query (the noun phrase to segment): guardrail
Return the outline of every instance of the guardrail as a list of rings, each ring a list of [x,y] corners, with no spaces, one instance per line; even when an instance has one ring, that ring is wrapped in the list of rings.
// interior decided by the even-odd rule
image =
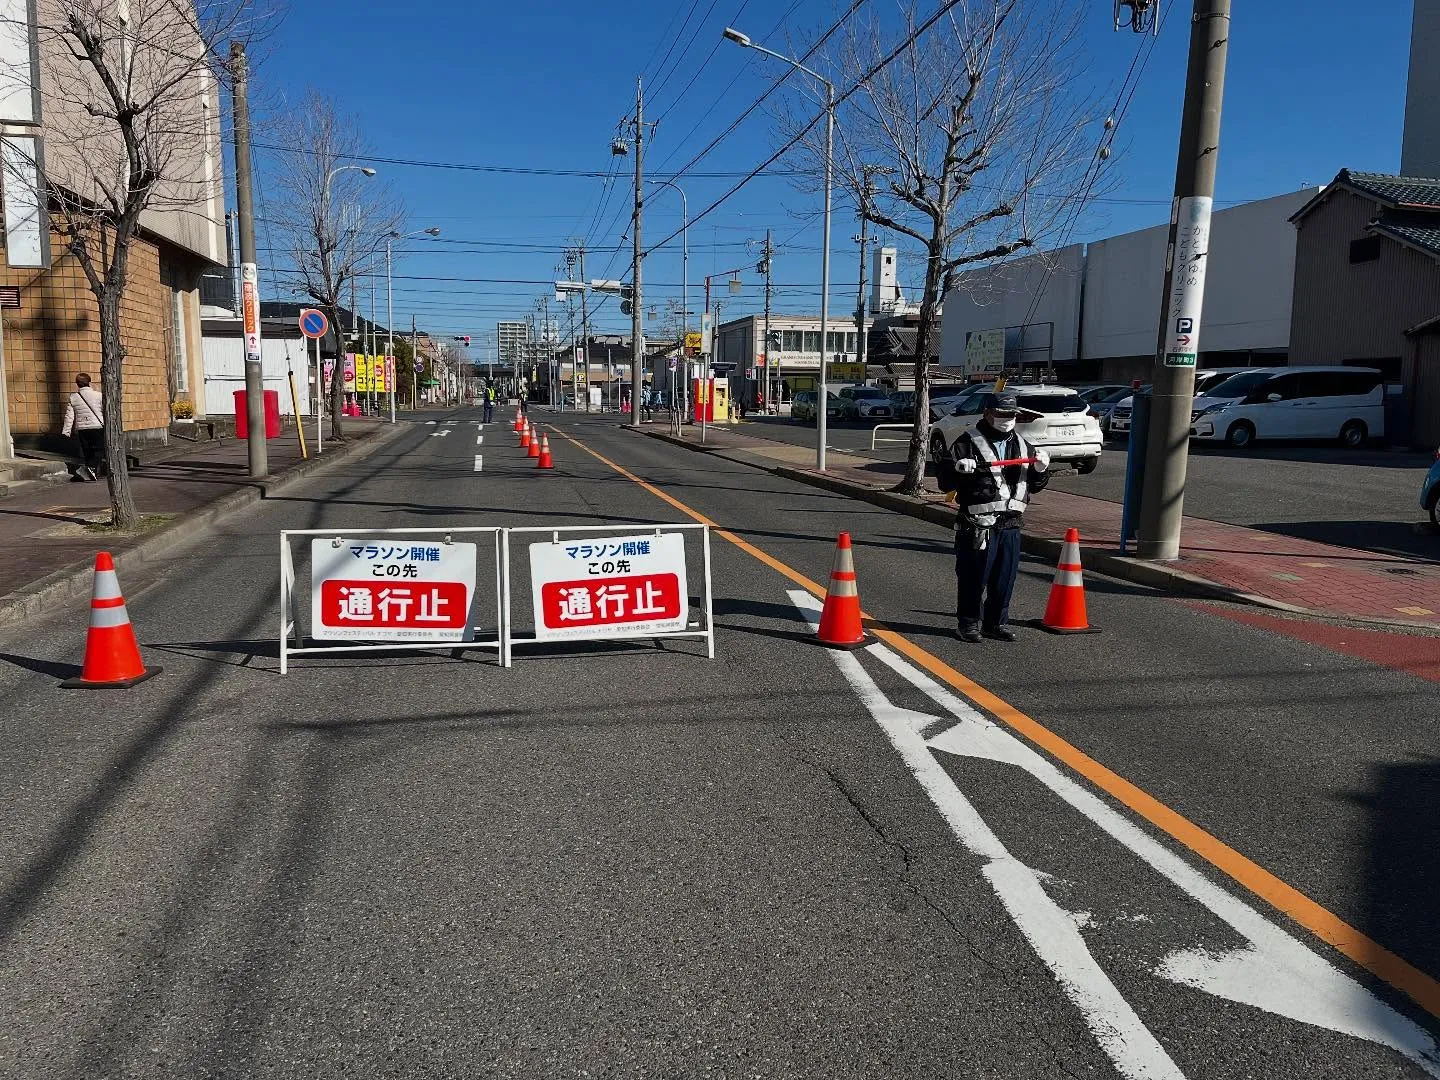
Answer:
[[[878,433],[882,430],[903,430],[908,432],[913,430],[913,424],[879,424],[872,429],[872,436],[870,450],[876,450],[879,439]],[[889,443],[909,442],[909,436],[904,439],[888,439],[882,440]]]

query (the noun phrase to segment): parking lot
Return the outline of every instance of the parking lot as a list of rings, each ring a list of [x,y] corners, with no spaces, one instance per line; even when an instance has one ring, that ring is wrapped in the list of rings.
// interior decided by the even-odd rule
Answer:
[[[1429,454],[1374,448],[1352,451],[1333,446],[1270,444],[1246,452],[1192,444],[1185,507],[1188,514],[1349,547],[1440,561],[1440,538],[1429,528],[1418,501],[1421,483],[1433,459]],[[1123,500],[1126,444],[1109,443],[1095,473],[1083,477],[1071,471],[1059,471],[1052,482],[1057,489],[1119,502]],[[831,421],[828,442],[831,449],[858,453],[884,460],[904,460],[905,442],[882,442],[873,453],[869,448],[874,425]],[[768,417],[747,421],[742,427],[754,434],[799,445],[814,446],[815,425]],[[881,438],[904,440],[905,431],[880,431]]]

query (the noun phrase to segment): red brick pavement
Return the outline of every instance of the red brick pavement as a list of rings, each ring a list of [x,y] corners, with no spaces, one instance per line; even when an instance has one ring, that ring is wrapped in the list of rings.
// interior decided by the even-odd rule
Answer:
[[[1338,616],[1404,622],[1440,628],[1440,560],[1411,559],[1325,544],[1199,518],[1184,518],[1182,554],[1174,569],[1226,588],[1282,604]],[[1083,547],[1114,554],[1119,550],[1120,504],[1048,489],[1037,496],[1026,516],[1026,534],[1059,540],[1070,526],[1079,529]],[[797,447],[724,427],[707,432],[707,444],[747,459],[795,466]],[[895,484],[903,472],[903,465],[833,452],[828,471],[834,477],[881,489]]]
[[[133,546],[144,535],[127,537],[88,532],[82,527],[109,508],[108,486],[102,481],[88,483],[40,482],[0,502],[0,596],[62,569],[91,560],[99,549],[117,554]],[[170,458],[130,471],[138,510],[145,515],[177,516],[203,507],[226,495],[249,485],[247,444],[234,439],[198,447],[193,454]],[[284,437],[269,441],[268,454],[272,474],[280,472],[301,458],[291,428]],[[380,426],[379,421],[358,418],[346,420],[347,433],[357,437]]]

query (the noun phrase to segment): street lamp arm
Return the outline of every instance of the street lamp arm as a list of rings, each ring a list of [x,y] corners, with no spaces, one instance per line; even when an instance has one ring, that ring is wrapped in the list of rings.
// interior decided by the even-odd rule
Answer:
[[[833,96],[833,83],[827,78],[793,58],[751,42],[747,47],[786,63],[810,76],[818,81],[826,87],[828,93]]]

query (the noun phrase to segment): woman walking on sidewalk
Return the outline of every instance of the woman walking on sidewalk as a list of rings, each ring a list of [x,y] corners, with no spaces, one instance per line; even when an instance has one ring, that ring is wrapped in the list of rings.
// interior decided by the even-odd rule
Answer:
[[[105,450],[104,433],[104,411],[103,396],[91,386],[91,376],[83,371],[76,376],[77,390],[68,396],[61,434],[68,437],[73,433],[81,448],[83,463],[75,474],[85,481],[95,481],[104,467]]]

